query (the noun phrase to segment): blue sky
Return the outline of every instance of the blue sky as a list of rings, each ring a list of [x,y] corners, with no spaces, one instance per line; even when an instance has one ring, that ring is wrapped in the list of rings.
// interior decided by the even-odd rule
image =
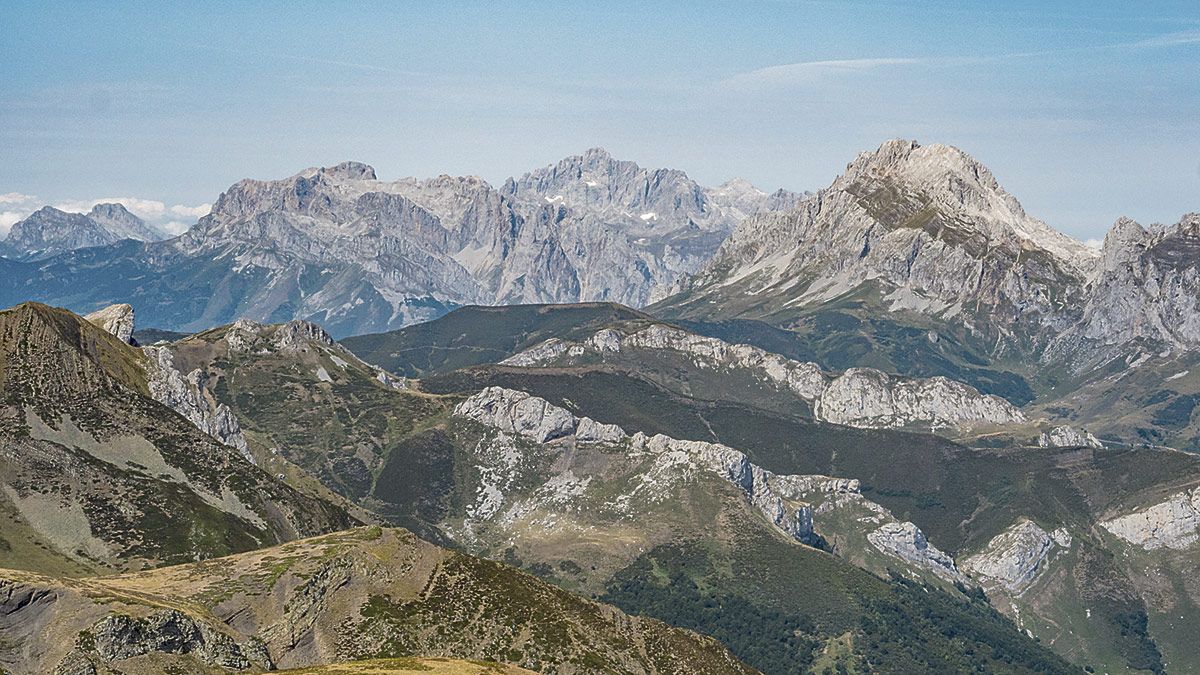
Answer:
[[[0,9],[0,228],[41,203],[84,206],[99,198],[122,197],[157,222],[190,223],[226,186],[243,177],[275,178],[349,158],[371,163],[383,178],[474,173],[494,182],[598,145],[645,165],[680,168],[707,185],[741,175],[763,188],[817,189],[829,183],[855,155],[895,136],[957,145],[987,164],[1030,213],[1079,238],[1099,237],[1119,215],[1166,223],[1200,207],[1200,2],[642,2],[232,3],[55,3],[6,0]]]

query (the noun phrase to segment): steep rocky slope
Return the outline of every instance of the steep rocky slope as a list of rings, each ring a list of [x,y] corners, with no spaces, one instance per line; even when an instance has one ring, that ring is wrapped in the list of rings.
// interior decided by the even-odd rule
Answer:
[[[0,479],[5,513],[0,565],[72,573],[89,568],[137,568],[145,565],[202,559],[338,529],[352,522],[342,509],[295,491],[250,464],[234,449],[221,444],[152,398],[147,359],[140,351],[70,312],[30,303],[0,313]]]
[[[128,673],[242,671],[317,666],[352,660],[420,655],[501,661],[546,673],[586,673],[602,667],[629,673],[751,673],[715,641],[650,620],[630,617],[609,606],[579,598],[507,566],[438,548],[401,529],[362,528],[227,558],[119,576],[60,581],[31,573],[0,572],[4,600],[0,605],[0,622],[6,630],[0,660],[8,673],[79,673],[113,669]]]
[[[794,211],[748,218],[726,241],[711,262],[668,303],[679,314],[768,317],[783,321],[804,309],[850,295],[867,293],[871,305],[885,312],[911,312],[952,322],[1003,352],[1003,347],[1037,347],[1078,318],[1083,299],[1082,287],[1094,263],[1096,253],[1027,215],[984,166],[955,148],[939,145],[921,146],[909,141],[888,141],[875,152],[861,154],[830,187],[801,202]]]

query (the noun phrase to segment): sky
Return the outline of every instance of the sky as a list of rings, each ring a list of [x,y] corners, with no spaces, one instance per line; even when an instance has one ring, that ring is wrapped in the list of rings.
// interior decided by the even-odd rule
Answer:
[[[679,168],[708,186],[740,175],[763,189],[816,190],[829,184],[856,155],[895,137],[956,145],[983,162],[1031,214],[1080,239],[1098,239],[1119,216],[1169,224],[1200,207],[1200,1],[1177,2],[981,2],[757,1],[721,2],[312,2],[94,3],[5,0],[0,5],[0,232],[43,203],[83,210],[97,201],[120,201],[153,222],[179,232],[206,211],[222,190],[243,177],[271,179],[353,158],[373,165],[381,178],[475,174],[495,183],[598,145],[645,166]]]

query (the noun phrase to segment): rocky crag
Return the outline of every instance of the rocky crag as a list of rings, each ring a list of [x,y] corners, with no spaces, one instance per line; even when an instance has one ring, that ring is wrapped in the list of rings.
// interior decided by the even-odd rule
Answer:
[[[892,428],[909,426],[942,427],[966,427],[988,424],[998,425],[1025,422],[1023,412],[997,396],[981,394],[971,386],[942,377],[921,379],[890,376],[875,369],[855,368],[838,375],[828,375],[818,364],[791,360],[750,345],[732,344],[658,323],[626,332],[607,328],[580,342],[552,339],[504,360],[501,364],[519,366],[547,366],[577,363],[589,358],[617,358],[623,350],[650,350],[681,353],[699,367],[715,370],[743,369],[756,373],[758,377],[812,404],[814,416],[824,421],[864,428]]]

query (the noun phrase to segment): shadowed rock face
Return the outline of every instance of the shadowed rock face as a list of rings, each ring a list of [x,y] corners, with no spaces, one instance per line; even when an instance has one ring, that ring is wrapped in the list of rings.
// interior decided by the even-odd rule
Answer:
[[[1148,231],[1133,220],[1120,219],[1105,237],[1101,270],[1093,284],[1079,332],[1085,338],[1107,344],[1125,343],[1137,338],[1151,338],[1176,346],[1194,346],[1200,343],[1200,251],[1200,214],[1188,214],[1175,225]]]

